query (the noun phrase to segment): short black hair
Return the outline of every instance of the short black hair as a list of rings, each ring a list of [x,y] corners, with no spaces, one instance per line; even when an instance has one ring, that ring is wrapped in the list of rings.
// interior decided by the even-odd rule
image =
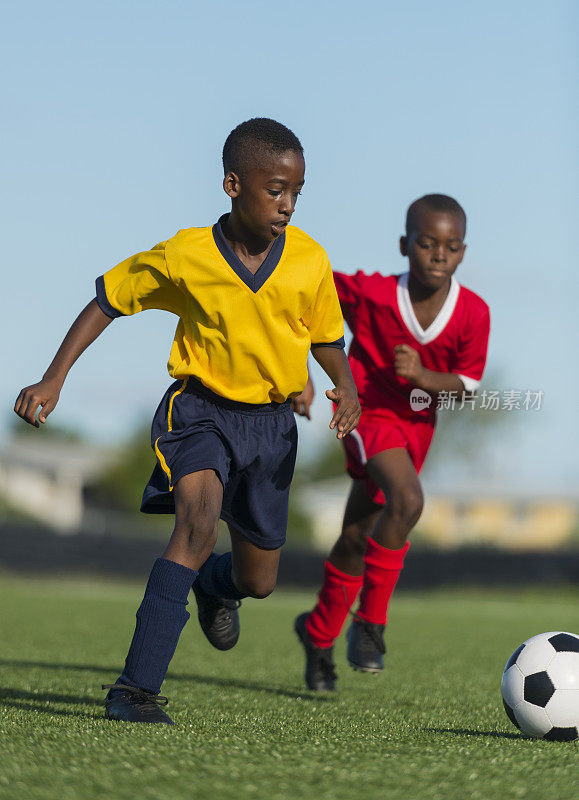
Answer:
[[[225,174],[231,171],[240,174],[255,165],[268,153],[282,154],[289,150],[303,155],[303,148],[299,140],[291,130],[282,124],[272,119],[266,118],[253,118],[240,124],[228,135],[223,148],[223,165]]]
[[[465,233],[467,221],[466,213],[460,204],[452,197],[442,194],[428,194],[416,200],[409,206],[406,217],[406,234],[408,237],[415,228],[417,223],[417,218],[421,210],[450,213],[459,217],[463,222]]]

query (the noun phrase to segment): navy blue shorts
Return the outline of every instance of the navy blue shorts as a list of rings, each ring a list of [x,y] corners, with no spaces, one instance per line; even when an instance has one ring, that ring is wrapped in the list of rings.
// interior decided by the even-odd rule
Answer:
[[[177,381],[166,392],[154,416],[151,433],[152,446],[157,456],[157,464],[143,494],[141,510],[146,513],[175,513],[173,486],[184,475],[212,468],[221,480],[224,490],[221,517],[254,543],[263,548],[274,549],[284,544],[286,535],[289,493],[297,450],[297,428],[289,402],[258,405],[234,402],[215,394],[192,377],[185,381]]]

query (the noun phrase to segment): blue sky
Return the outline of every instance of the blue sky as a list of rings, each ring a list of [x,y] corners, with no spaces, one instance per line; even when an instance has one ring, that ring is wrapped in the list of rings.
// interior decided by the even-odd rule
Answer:
[[[254,116],[273,116],[293,128],[304,144],[308,164],[305,188],[293,221],[324,244],[336,268],[394,272],[405,269],[397,248],[407,204],[425,192],[440,191],[456,196],[469,214],[468,251],[458,279],[484,297],[491,307],[493,327],[488,369],[498,388],[544,390],[543,411],[524,415],[496,441],[495,479],[553,490],[578,485],[579,464],[574,410],[577,405],[577,201],[576,5],[570,2],[402,3],[374,2],[296,2],[285,6],[264,2],[121,2],[10,4],[4,13],[0,64],[3,74],[3,195],[0,215],[4,247],[1,329],[3,377],[0,388],[0,420],[5,430],[18,389],[39,379],[73,318],[94,294],[94,278],[116,262],[188,226],[210,224],[228,207],[221,186],[220,152],[225,135],[241,120]],[[115,441],[151,415],[169,381],[165,367],[175,320],[161,311],[115,322],[71,372],[54,419],[102,440]],[[304,453],[325,437],[326,408],[320,399],[313,424],[301,426]]]

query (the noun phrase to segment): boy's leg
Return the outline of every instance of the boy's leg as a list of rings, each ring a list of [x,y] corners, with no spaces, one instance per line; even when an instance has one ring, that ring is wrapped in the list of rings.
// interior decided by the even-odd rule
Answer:
[[[228,524],[232,546],[232,578],[234,583],[245,596],[262,599],[272,593],[276,585],[281,548],[269,549],[260,547],[252,542],[232,526]]]
[[[211,553],[217,538],[217,528],[220,515],[223,492],[222,483],[214,470],[206,469],[183,476],[174,486],[175,512],[175,526],[168,545],[163,554],[163,558],[182,564],[198,572]]]
[[[214,470],[203,470],[183,477],[175,484],[175,528],[163,556],[156,561],[151,572],[143,600],[137,612],[137,623],[123,672],[115,686],[127,686],[126,690],[116,688],[109,692],[106,703],[107,718],[129,721],[172,722],[155,704],[153,698],[159,692],[182,629],[189,618],[186,608],[188,595],[200,568],[210,555],[215,542],[222,498],[222,485]]]
[[[240,633],[239,608],[242,600],[246,595],[237,588],[232,577],[232,553],[228,552],[221,555],[213,552],[200,569],[198,577],[193,585],[193,589],[197,603],[198,619],[202,630],[211,645],[222,652],[228,650],[236,645]]]
[[[366,469],[369,476],[385,495],[387,502],[376,520],[368,542],[364,559],[365,565],[364,578],[359,607],[348,633],[348,660],[353,668],[373,672],[383,669],[383,634],[387,619],[388,605],[403,566],[404,557],[409,545],[407,538],[420,516],[423,504],[422,491],[415,468],[406,449],[394,448],[379,453],[368,461]]]
[[[251,542],[232,526],[228,525],[233,551],[220,555],[212,553],[200,570],[198,578],[193,587],[197,600],[199,621],[206,636],[213,646],[221,650],[228,650],[236,644],[239,638],[240,628],[238,609],[242,599],[248,596],[263,598],[270,594],[275,586],[280,553],[279,548],[273,550],[261,548]]]
[[[367,538],[382,508],[370,499],[362,481],[355,480],[352,484],[345,511],[341,534],[324,566],[324,577],[317,604],[312,612],[299,615],[295,622],[295,630],[303,645],[306,653],[306,683],[310,689],[317,691],[333,691],[336,678],[333,660],[333,645],[341,630],[350,609],[363,583],[364,557]]]
[[[324,577],[317,604],[310,614],[306,623],[306,628],[312,644],[319,648],[330,648],[339,635],[345,620],[362,586],[364,570],[364,557],[366,550],[367,540],[379,517],[383,507],[373,502],[368,495],[363,481],[355,480],[352,484],[344,515],[341,533],[324,566]]]

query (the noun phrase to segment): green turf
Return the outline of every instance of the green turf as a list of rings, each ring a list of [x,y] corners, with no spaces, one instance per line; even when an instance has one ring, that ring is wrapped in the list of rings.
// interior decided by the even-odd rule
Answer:
[[[385,799],[517,798],[576,797],[577,745],[524,739],[511,725],[502,709],[499,690],[501,672],[508,655],[523,640],[544,630],[577,628],[577,593],[547,590],[538,593],[440,592],[429,594],[399,594],[392,607],[387,672],[377,677],[355,674],[345,665],[343,641],[337,647],[339,690],[334,697],[316,696],[302,689],[302,656],[292,631],[293,616],[310,605],[313,596],[278,592],[266,601],[245,601],[242,610],[242,639],[229,654],[212,650],[202,637],[194,617],[185,630],[164,688],[177,727],[130,725],[103,721],[101,684],[115,679],[132,631],[134,615],[142,590],[141,585],[70,580],[50,581],[4,577],[0,591],[1,624],[0,798],[78,800],[130,798],[156,798],[197,800],[326,798],[334,800]]]

